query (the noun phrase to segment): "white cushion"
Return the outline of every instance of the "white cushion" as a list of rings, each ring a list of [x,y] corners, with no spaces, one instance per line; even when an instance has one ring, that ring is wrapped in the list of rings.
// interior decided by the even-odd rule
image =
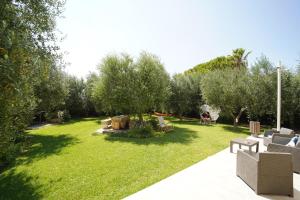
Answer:
[[[295,144],[293,140],[292,140],[285,146],[295,147]]]
[[[298,144],[299,137],[298,136],[294,136],[296,137],[291,138],[290,142],[286,145],[288,146],[295,147],[296,145],[297,144]]]

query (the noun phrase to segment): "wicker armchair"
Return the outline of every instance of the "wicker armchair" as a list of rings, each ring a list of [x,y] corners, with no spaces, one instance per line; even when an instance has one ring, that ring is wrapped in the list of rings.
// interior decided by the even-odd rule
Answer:
[[[263,194],[286,195],[293,196],[293,179],[292,162],[292,158],[291,154],[287,153],[272,153],[268,152],[258,153],[252,153],[238,150],[237,155],[237,160],[236,175],[238,176],[250,187],[258,194]]]
[[[265,131],[263,141],[264,145],[267,146],[272,142],[272,137],[274,133],[284,135],[289,135],[294,136],[294,131],[292,129],[282,128],[281,128],[279,132],[274,129]]]
[[[272,143],[269,144],[267,148],[267,151],[270,152],[274,152],[291,153],[293,162],[293,171],[297,173],[300,173],[300,146],[298,145],[294,147],[288,146],[285,145],[288,144],[293,136],[294,135],[288,135],[274,134],[272,138]]]

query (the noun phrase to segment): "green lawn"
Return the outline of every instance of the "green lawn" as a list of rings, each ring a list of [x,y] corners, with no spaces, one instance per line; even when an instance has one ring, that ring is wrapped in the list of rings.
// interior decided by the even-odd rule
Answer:
[[[99,128],[98,120],[89,118],[71,122],[63,125],[54,125],[31,131],[32,138],[31,147],[26,153],[17,159],[16,163],[0,175],[0,199],[56,199],[119,199],[136,192],[189,166],[229,146],[230,139],[238,137],[246,137],[248,133],[247,129],[241,128],[235,129],[228,125],[219,124],[210,126],[200,125],[196,122],[185,122],[173,121],[176,130],[160,137],[145,139],[121,138],[111,137],[107,135],[96,135],[92,134]]]

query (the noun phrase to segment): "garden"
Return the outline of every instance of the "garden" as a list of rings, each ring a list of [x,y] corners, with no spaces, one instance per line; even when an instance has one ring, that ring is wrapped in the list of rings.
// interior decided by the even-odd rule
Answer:
[[[117,53],[109,54],[102,58],[97,67],[97,71],[90,73],[85,79],[68,74],[65,69],[66,64],[59,49],[55,23],[64,10],[64,1],[57,0],[31,1],[19,1],[6,1],[0,4],[0,143],[0,199],[117,199],[125,197],[173,174],[228,147],[230,140],[237,137],[246,137],[250,134],[248,128],[249,121],[255,120],[268,127],[274,127],[276,119],[277,65],[263,55],[252,64],[248,64],[248,56],[252,53],[242,48],[234,49],[228,56],[220,56],[193,67],[181,73],[170,75],[166,70],[162,60],[156,55],[143,50],[138,56],[132,56],[126,53]],[[300,111],[300,70],[293,70],[281,64],[282,74],[282,118],[281,125],[295,130],[299,129]],[[124,114],[132,122],[127,132],[118,134],[98,133],[102,120]],[[207,105],[219,111],[216,123],[199,124],[203,111],[203,105]],[[161,129],[156,113],[163,115],[163,119],[172,126],[172,130],[168,131]]]
[[[19,157],[14,164],[1,174],[0,181],[1,199],[117,199],[123,198],[175,173],[227,147],[231,138],[248,136],[247,128],[239,128],[235,129],[228,125],[219,124],[215,125],[199,125],[198,120],[186,122],[173,118],[171,121],[175,128],[172,132],[156,137],[142,139],[138,138],[113,137],[109,135],[102,135],[94,134],[99,127],[99,118],[84,118],[77,120],[73,120],[61,125],[53,125],[31,130],[26,134],[31,135],[30,148]]]

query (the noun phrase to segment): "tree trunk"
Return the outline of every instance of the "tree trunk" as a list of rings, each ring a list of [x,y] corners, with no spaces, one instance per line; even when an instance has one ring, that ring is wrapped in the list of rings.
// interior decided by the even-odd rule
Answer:
[[[234,118],[234,125],[236,128],[237,124],[238,126],[239,120],[242,114],[246,109],[247,108],[241,108],[238,115],[235,117]]]
[[[138,114],[139,121],[142,122],[143,122],[143,118],[142,114]]]
[[[182,120],[182,114],[179,114],[179,118],[181,122]]]

